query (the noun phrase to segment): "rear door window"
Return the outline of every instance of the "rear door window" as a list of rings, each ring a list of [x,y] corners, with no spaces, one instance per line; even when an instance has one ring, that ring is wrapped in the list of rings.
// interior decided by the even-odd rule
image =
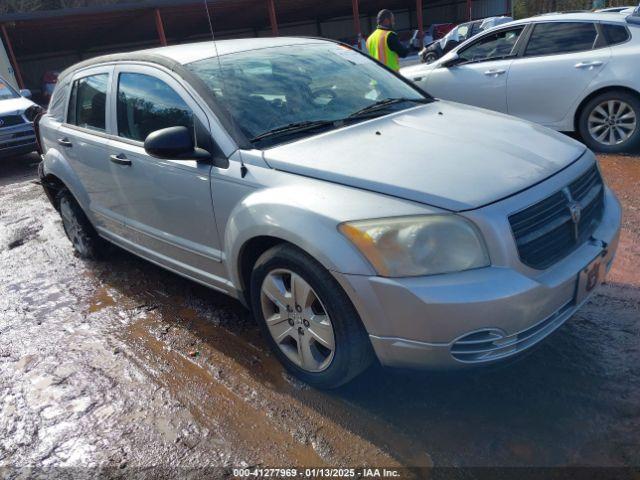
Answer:
[[[169,127],[184,126],[193,130],[193,113],[178,93],[160,79],[149,75],[137,73],[123,73],[119,74],[117,102],[118,136],[125,138],[143,142],[151,132]]]
[[[77,80],[74,83],[69,105],[67,123],[81,127],[105,132],[106,128],[106,109],[107,89],[109,78],[109,74],[105,73],[85,77]]]
[[[533,31],[525,52],[525,56],[534,56],[560,54],[592,50],[597,38],[597,31],[593,22],[551,22],[549,23],[539,23],[535,24]]]

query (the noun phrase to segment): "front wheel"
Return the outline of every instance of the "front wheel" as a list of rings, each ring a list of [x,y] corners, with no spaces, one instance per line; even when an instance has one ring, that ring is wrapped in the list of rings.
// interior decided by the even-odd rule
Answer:
[[[433,63],[434,62],[439,58],[437,54],[434,52],[428,52],[424,57],[424,63],[429,64]]]
[[[640,147],[640,101],[635,95],[622,91],[611,91],[600,95],[589,101],[581,111],[578,128],[582,139],[591,149],[605,153],[618,153],[631,151]]]
[[[275,354],[288,370],[306,383],[321,388],[334,388],[346,383],[366,369],[373,360],[373,352],[366,332],[354,307],[338,283],[324,267],[303,252],[290,245],[279,245],[264,253],[257,261],[251,276],[251,298],[253,312]]]

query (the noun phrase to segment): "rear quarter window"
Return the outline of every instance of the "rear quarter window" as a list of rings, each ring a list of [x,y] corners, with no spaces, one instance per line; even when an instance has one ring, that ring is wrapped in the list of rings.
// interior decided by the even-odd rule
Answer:
[[[608,45],[614,45],[626,42],[630,37],[629,32],[625,26],[621,25],[606,24],[602,24],[601,26],[603,33]]]
[[[64,122],[66,100],[70,86],[70,82],[67,80],[63,80],[57,84],[55,88],[48,106],[48,114],[57,121]]]

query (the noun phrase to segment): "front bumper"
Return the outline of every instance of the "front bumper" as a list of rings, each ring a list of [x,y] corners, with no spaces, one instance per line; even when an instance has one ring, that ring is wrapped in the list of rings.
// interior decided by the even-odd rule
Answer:
[[[547,270],[534,273],[526,269],[502,266],[496,266],[465,272],[427,277],[394,279],[334,273],[352,300],[368,331],[374,349],[381,363],[386,366],[437,369],[461,368],[473,364],[490,363],[513,356],[535,345],[558,328],[575,313],[584,301],[577,305],[575,298],[578,275],[591,262],[600,255],[607,271],[611,268],[618,244],[622,208],[614,195],[607,189],[603,220],[590,241],[583,244],[571,254]],[[457,352],[462,338],[486,346],[491,332],[495,333],[495,345],[500,347],[499,355],[484,360],[466,361]]]
[[[5,158],[29,153],[37,150],[36,139],[34,129],[32,125],[28,123],[0,129],[0,158]]]

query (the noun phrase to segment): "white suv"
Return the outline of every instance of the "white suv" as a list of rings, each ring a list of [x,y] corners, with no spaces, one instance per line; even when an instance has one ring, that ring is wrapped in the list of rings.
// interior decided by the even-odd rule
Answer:
[[[434,63],[404,68],[401,73],[435,96],[514,115],[560,131],[577,131],[590,148],[606,152],[621,152],[640,147],[640,61],[640,17],[608,13],[576,13],[546,15],[512,22],[485,32],[464,43]]]
[[[32,94],[28,89],[17,91],[6,81],[0,76],[0,159],[28,153],[37,150],[35,133],[34,132],[33,121],[40,112],[40,107],[28,99]]]

